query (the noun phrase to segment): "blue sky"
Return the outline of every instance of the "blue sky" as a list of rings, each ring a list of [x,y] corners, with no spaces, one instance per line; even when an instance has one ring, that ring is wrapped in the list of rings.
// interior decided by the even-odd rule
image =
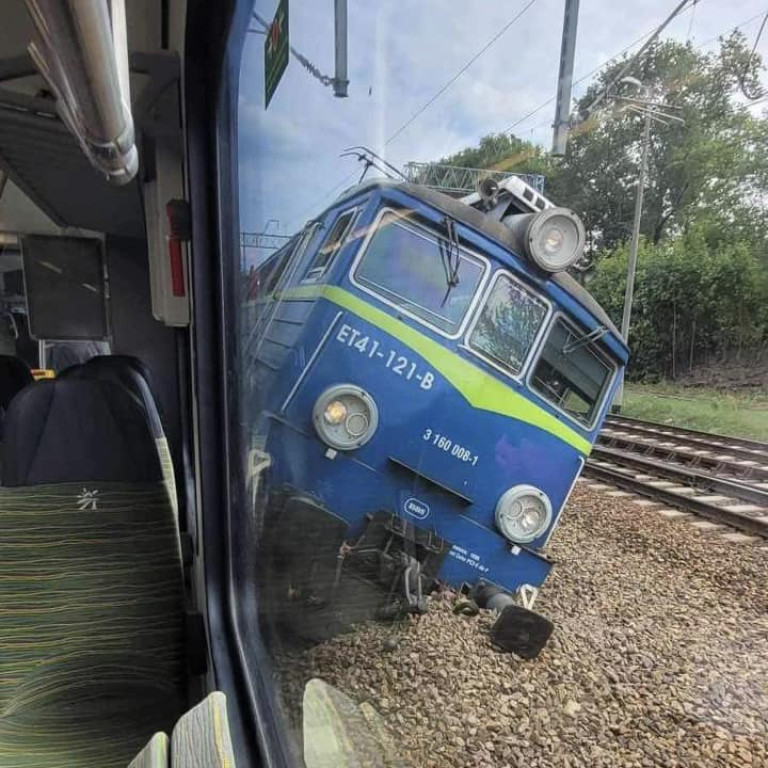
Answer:
[[[349,0],[349,99],[337,99],[292,57],[268,110],[264,111],[263,35],[248,34],[242,63],[239,101],[241,230],[262,230],[269,219],[278,219],[279,232],[293,233],[357,178],[355,162],[338,156],[349,145],[367,145],[395,164],[434,160],[477,142],[485,134],[506,130],[555,94],[564,0],[536,0],[514,25],[439,98],[405,130],[389,142],[390,137],[480,49],[527,4],[527,0]],[[676,4],[673,0],[581,0],[575,67],[576,79],[596,68],[662,21]],[[663,36],[692,41],[708,50],[717,46],[716,37],[755,16],[741,29],[752,41],[768,6],[767,0],[746,0],[726,4],[718,0],[698,0],[694,11],[687,10],[671,24]],[[290,6],[290,43],[325,73],[334,75],[333,1],[293,2]],[[517,135],[550,147],[554,102],[513,128]],[[256,0],[255,9],[263,18],[272,19],[278,0]],[[768,29],[757,50],[768,55]],[[580,96],[590,79],[575,87],[574,96]]]

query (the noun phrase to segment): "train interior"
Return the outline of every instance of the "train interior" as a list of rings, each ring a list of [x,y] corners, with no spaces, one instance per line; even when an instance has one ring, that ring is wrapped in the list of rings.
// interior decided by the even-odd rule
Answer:
[[[233,765],[234,754],[227,724],[228,703],[217,688],[206,629],[198,464],[192,328],[188,182],[183,125],[184,47],[191,16],[185,2],[111,2],[113,49],[127,39],[128,79],[135,143],[126,153],[128,165],[138,157],[139,175],[126,183],[109,183],[70,128],[60,97],[41,76],[28,47],[33,40],[49,63],[77,60],[77,42],[65,36],[76,16],[51,4],[15,0],[3,5],[0,37],[0,535],[0,764],[28,766]],[[85,82],[101,45],[98,28],[90,27]],[[34,27],[34,12],[44,13],[53,30],[53,44]]]
[[[241,444],[238,314],[244,275],[240,273],[236,126],[240,56],[252,10],[248,0],[105,0],[88,4],[9,0],[3,6],[0,28],[0,764],[32,768],[154,766],[192,767],[296,763],[296,739],[284,727],[258,603],[259,569],[251,445]],[[566,389],[549,373],[541,379],[559,405],[586,425],[604,389],[590,381]],[[290,259],[277,254],[257,277],[257,293],[275,287]],[[334,247],[314,251],[306,282],[320,283]],[[314,680],[306,685],[305,699],[330,700],[334,694]],[[118,140],[99,142],[100,130],[121,125],[131,113]],[[334,238],[343,239],[351,222],[340,215]],[[592,359],[593,378],[608,381]],[[563,346],[577,332],[562,328]],[[315,746],[305,739],[305,759]]]

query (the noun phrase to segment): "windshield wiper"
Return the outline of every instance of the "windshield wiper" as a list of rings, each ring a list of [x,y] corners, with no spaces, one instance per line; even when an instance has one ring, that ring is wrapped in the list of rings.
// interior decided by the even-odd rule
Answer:
[[[586,345],[601,338],[608,333],[608,328],[604,326],[600,326],[592,331],[582,335],[571,341],[569,341],[562,347],[562,355],[568,355]]]
[[[459,285],[460,249],[459,239],[456,230],[456,223],[451,217],[445,216],[443,222],[446,230],[447,238],[438,240],[438,246],[445,273],[447,285],[447,290],[442,305],[445,305],[452,289]]]

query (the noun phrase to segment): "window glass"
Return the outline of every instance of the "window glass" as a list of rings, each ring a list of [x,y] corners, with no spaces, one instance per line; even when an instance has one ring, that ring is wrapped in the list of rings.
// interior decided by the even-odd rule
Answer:
[[[415,225],[402,222],[393,214],[385,214],[368,241],[354,275],[356,282],[374,292],[388,302],[450,335],[457,332],[477,292],[484,270],[482,262],[463,253],[459,254],[457,247],[438,235]]]
[[[288,263],[291,254],[296,245],[295,238],[278,251],[270,255],[257,266],[253,264],[249,267],[247,286],[247,294],[246,301],[255,299],[268,293],[273,290]]]
[[[582,687],[608,664],[626,676],[627,621],[664,640],[651,655],[665,686],[665,712],[694,708],[699,724],[712,721],[712,696],[683,686],[675,606],[661,616],[657,586],[674,570],[682,605],[734,607],[728,587],[668,563],[626,562],[626,537],[640,535],[679,560],[708,567],[690,536],[654,519],[641,520],[620,496],[604,498],[576,478],[582,470],[619,487],[644,446],[648,426],[628,427],[632,418],[727,434],[734,423],[711,412],[740,373],[752,383],[738,387],[747,403],[768,380],[768,228],[764,226],[768,196],[768,20],[760,3],[578,0],[341,2],[256,0],[249,16],[237,97],[239,211],[239,231],[248,235],[239,276],[258,273],[226,375],[233,468],[243,467],[242,509],[231,510],[235,562],[253,565],[254,582],[239,582],[244,606],[243,638],[266,637],[275,670],[259,655],[259,674],[273,683],[288,732],[301,765],[327,744],[301,738],[306,715],[338,725],[337,715],[310,705],[312,688],[329,707],[334,701],[320,680],[353,700],[343,712],[379,711],[407,760],[374,751],[388,765],[469,767],[590,762],[591,740],[599,742],[599,763],[627,767],[652,742],[658,764],[698,764],[714,739],[733,742],[746,721],[763,727],[768,706],[744,710],[694,739],[659,739],[664,718],[642,662],[627,674],[639,695],[616,709],[615,721],[637,723],[642,733],[630,748],[591,718],[593,709],[617,703]],[[546,274],[527,261],[526,220],[551,206],[571,209],[583,222],[586,246],[574,252],[570,228],[549,227],[539,246],[576,260],[566,273]],[[606,600],[627,571],[644,587],[632,596],[630,622],[623,603],[594,622],[594,596],[578,589],[587,576]],[[495,617],[462,615],[468,598],[483,608],[497,588],[518,605],[517,618],[491,635]],[[717,660],[727,679],[762,691],[765,675],[742,676],[724,644]],[[567,692],[545,682],[548,672],[567,667],[575,676]],[[711,610],[701,637],[707,660],[720,617]],[[516,658],[499,653],[498,637],[531,642]],[[603,629],[616,641],[597,660],[591,646]],[[762,743],[744,727],[744,748],[762,754]],[[542,617],[556,627],[540,658],[528,662],[548,635]],[[634,279],[628,329],[624,323],[626,288]],[[356,732],[337,741],[369,746],[368,737]],[[259,272],[268,250],[275,253],[292,238],[290,246]],[[633,438],[609,443],[610,429]],[[619,323],[631,353],[627,370]],[[738,626],[750,628],[747,603]],[[347,754],[329,762],[356,764]]]
[[[314,223],[308,227],[288,246],[276,255],[275,263],[264,278],[263,287],[259,292],[266,295],[271,293],[277,289],[284,274],[289,273],[287,280],[290,280],[298,265],[319,225]]]
[[[584,332],[578,331],[559,317],[552,326],[535,366],[532,377],[532,387],[548,401],[586,426],[590,426],[601,407],[603,397],[609,385],[615,366],[611,365],[598,350],[595,344],[586,340]]]
[[[351,210],[341,214],[334,223],[321,247],[307,268],[303,282],[317,282],[323,277],[333,258],[344,242],[349,232],[358,210]]]
[[[469,340],[470,346],[492,362],[501,366],[513,374],[520,372],[537,336],[547,312],[547,307],[543,300],[506,275],[501,274],[496,280],[482,308]]]

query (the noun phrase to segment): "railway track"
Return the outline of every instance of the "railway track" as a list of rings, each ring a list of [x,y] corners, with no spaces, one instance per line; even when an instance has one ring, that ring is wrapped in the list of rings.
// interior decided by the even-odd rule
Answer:
[[[768,538],[768,444],[661,425],[625,417],[611,417],[607,421],[585,469],[585,475],[617,488],[655,501],[666,506],[694,514],[716,524],[729,526],[742,533]]]

